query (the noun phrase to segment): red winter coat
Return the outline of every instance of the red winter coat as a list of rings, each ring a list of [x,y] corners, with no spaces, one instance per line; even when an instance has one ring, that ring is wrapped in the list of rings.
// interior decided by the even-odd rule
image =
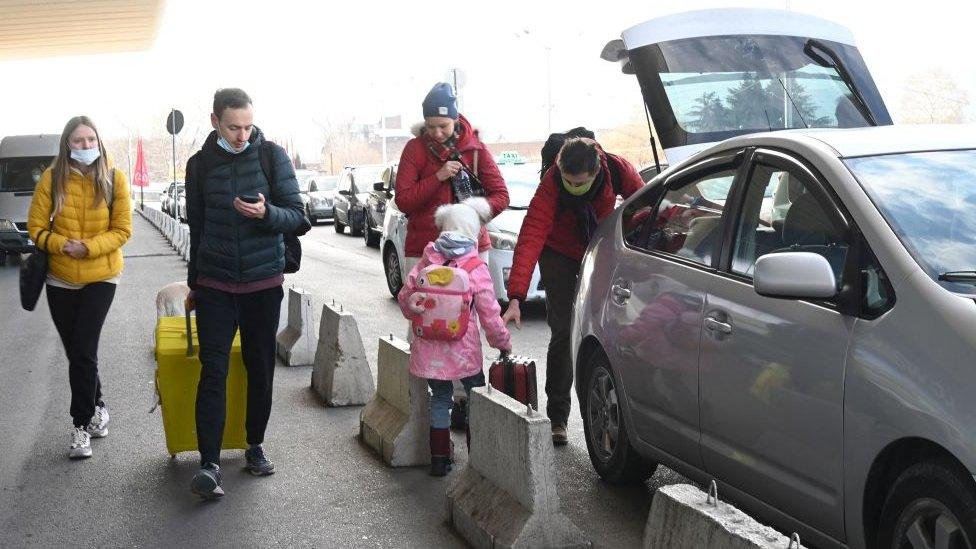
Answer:
[[[420,257],[427,243],[435,241],[440,233],[434,222],[434,213],[439,206],[453,203],[451,180],[439,181],[435,174],[445,163],[436,159],[425,143],[422,128],[418,136],[408,141],[402,153],[397,172],[395,194],[395,202],[398,209],[406,215],[408,220],[405,247],[405,256]],[[474,169],[485,188],[486,198],[491,207],[493,215],[497,215],[509,206],[509,197],[506,185],[489,150],[480,140],[468,121],[461,115],[458,120],[460,134],[456,145],[467,165]],[[490,241],[486,230],[482,228],[479,238],[479,251],[490,249]]]
[[[579,233],[576,217],[570,208],[559,208],[559,183],[554,176],[555,166],[546,171],[530,204],[519,234],[507,287],[509,298],[524,301],[535,266],[544,246],[573,259],[582,260],[586,247]],[[621,157],[600,151],[601,172],[610,175],[606,156],[613,156],[620,169],[620,194],[626,199],[645,184],[634,167]],[[602,191],[594,200],[597,221],[601,222],[615,209],[616,197],[609,177],[605,177]]]

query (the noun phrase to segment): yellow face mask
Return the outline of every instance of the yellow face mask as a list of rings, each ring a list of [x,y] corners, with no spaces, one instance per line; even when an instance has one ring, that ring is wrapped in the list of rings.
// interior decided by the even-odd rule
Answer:
[[[566,181],[567,180],[560,175],[561,182],[565,190],[573,196],[582,196],[589,192],[597,176],[589,179],[585,184],[579,186],[575,186]]]

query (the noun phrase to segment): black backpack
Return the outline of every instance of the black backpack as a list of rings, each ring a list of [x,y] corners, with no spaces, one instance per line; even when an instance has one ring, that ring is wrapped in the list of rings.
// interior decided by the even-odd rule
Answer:
[[[542,163],[541,161],[540,179],[555,162],[557,156],[563,145],[567,139],[581,137],[595,140],[595,134],[591,131],[582,126],[574,128],[563,133],[554,133],[550,134],[543,146],[541,152]],[[620,195],[621,189],[621,182],[620,167],[612,155],[606,154],[610,175],[611,184],[615,195]]]
[[[311,222],[303,212],[301,224],[295,231],[283,234],[285,249],[284,256],[285,262],[284,273],[290,274],[299,271],[302,255],[302,250],[299,237],[307,233],[311,228]],[[262,171],[269,185],[273,187],[276,183],[273,167],[273,142],[264,140],[259,147],[259,163]],[[207,175],[207,169],[199,169],[200,160],[196,154],[191,159],[193,163],[192,167],[199,200],[203,205],[202,184],[202,177]]]

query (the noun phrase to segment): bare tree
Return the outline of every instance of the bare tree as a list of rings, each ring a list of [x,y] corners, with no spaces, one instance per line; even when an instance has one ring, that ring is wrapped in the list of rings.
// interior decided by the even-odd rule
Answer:
[[[653,153],[650,144],[647,122],[644,114],[639,110],[631,116],[627,122],[608,130],[601,131],[597,137],[602,147],[609,152],[622,156],[638,167],[653,164]],[[660,142],[656,140],[659,158],[664,161],[663,152],[660,148]]]
[[[938,68],[923,71],[908,77],[904,86],[900,104],[900,122],[929,124],[938,123],[961,123],[967,120],[966,110],[970,104],[969,93],[960,86],[948,72]]]

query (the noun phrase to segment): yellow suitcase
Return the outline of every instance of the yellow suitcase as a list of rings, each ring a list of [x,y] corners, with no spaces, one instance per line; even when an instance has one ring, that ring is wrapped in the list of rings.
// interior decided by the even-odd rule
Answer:
[[[156,386],[159,397],[167,448],[171,456],[175,456],[178,452],[198,450],[195,414],[195,403],[201,368],[199,359],[195,317],[189,318],[192,334],[192,354],[188,357],[187,320],[183,317],[160,317],[157,322],[156,333]],[[246,434],[245,429],[247,382],[241,351],[239,332],[232,343],[226,393],[226,419],[222,444],[223,449],[246,449]]]

